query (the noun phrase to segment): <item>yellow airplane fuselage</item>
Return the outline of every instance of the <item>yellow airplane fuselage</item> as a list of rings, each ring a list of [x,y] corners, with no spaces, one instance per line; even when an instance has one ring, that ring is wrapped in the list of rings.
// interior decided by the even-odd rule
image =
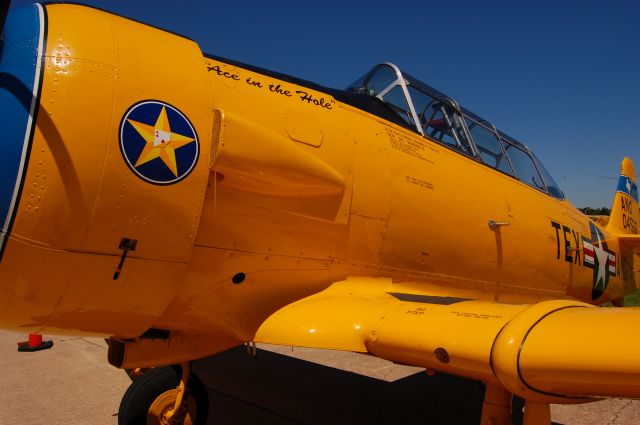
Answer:
[[[633,269],[634,251],[638,249],[637,179],[631,161],[625,158],[611,221],[604,229],[560,197],[534,187],[467,154],[358,107],[334,90],[219,58],[204,56],[196,44],[186,38],[94,9],[73,5],[34,6],[30,16],[39,22],[30,39],[13,41],[10,30],[4,55],[29,46],[34,52],[15,73],[22,83],[6,83],[5,68],[0,68],[1,95],[22,99],[11,113],[26,120],[25,134],[6,142],[7,166],[15,167],[17,178],[0,168],[0,327],[29,332],[110,336],[109,361],[119,367],[143,367],[183,363],[246,342],[257,341],[367,352],[393,361],[446,371],[487,382],[490,397],[517,394],[534,403],[586,401],[585,396],[615,395],[635,398],[640,392],[637,356],[640,346],[627,337],[640,318],[637,309],[598,309],[587,305],[616,301],[636,288]],[[616,353],[615,362],[600,362],[608,350]],[[488,402],[483,417],[489,418],[493,409]],[[11,60],[0,64],[10,70]]]
[[[251,340],[258,326],[277,309],[349,276],[388,277],[400,286],[477,299],[521,303],[569,297],[590,302],[594,270],[585,266],[581,236],[590,235],[590,220],[565,200],[559,200],[416,133],[337,100],[325,92],[203,56],[193,41],[88,8],[66,5],[46,6],[48,23],[38,114],[24,184],[0,268],[2,283],[1,321],[4,327],[49,332],[86,332],[132,339],[150,328],[175,329],[190,333],[218,335],[225,345]],[[175,184],[151,184],[133,173],[123,159],[120,137],[122,120],[133,104],[157,99],[180,110],[194,127],[199,150],[194,168],[186,178]],[[599,302],[621,298],[633,284],[632,255],[611,243],[617,265]],[[119,244],[123,237],[137,240],[136,251],[129,252],[118,280],[112,279],[122,253]],[[84,37],[85,29],[100,26],[91,39]],[[491,228],[490,221],[506,224]]]

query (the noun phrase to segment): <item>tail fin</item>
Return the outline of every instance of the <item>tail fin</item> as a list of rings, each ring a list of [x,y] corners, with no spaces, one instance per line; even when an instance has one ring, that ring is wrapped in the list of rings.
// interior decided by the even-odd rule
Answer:
[[[621,172],[610,216],[609,222],[606,228],[607,232],[620,235],[629,234],[638,234],[640,223],[640,212],[638,204],[638,198],[637,179],[635,169],[631,159],[625,157],[622,162],[621,167]]]

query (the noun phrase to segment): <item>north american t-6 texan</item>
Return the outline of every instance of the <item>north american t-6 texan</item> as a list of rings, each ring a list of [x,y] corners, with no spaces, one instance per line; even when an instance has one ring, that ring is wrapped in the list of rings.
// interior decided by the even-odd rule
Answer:
[[[633,336],[640,327],[640,310],[622,306],[623,297],[635,289],[634,257],[640,247],[637,178],[631,159],[624,158],[609,221],[593,221],[573,207],[529,147],[389,62],[377,66],[344,90],[329,89],[300,79],[203,53],[190,39],[91,7],[56,3],[2,9],[4,26],[0,68],[2,119],[0,186],[0,327],[26,333],[105,336],[108,340],[108,361],[113,366],[140,372],[122,398],[118,418],[119,424],[205,424],[209,410],[207,396],[189,362],[246,343],[256,342],[367,353],[387,360],[482,381],[486,388],[480,424],[510,424],[512,396],[525,399],[524,424],[550,424],[549,403],[584,403],[607,397],[640,398],[640,342]]]

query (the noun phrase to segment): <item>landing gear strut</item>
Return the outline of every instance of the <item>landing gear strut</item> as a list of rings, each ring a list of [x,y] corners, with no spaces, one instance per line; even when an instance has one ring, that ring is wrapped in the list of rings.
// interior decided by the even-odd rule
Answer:
[[[550,406],[548,403],[538,403],[531,401],[526,401],[516,397],[512,398],[512,394],[499,385],[487,383],[483,405],[481,421],[481,425],[551,425]],[[524,413],[522,408],[524,405]]]
[[[184,363],[179,366],[153,368],[134,380],[125,393],[121,402],[118,415],[118,425],[144,424],[151,425],[204,425],[207,421],[209,402],[206,389],[198,377],[190,373],[190,363]]]

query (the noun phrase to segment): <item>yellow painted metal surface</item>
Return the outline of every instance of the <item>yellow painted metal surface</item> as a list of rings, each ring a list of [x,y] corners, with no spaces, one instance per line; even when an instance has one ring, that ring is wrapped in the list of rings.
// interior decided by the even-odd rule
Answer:
[[[395,292],[399,288],[388,280],[369,278],[351,278],[334,284],[328,289],[284,308],[269,318],[257,332],[255,340],[280,344],[365,352],[403,364],[417,365],[504,386],[509,392],[540,403],[572,403],[588,401],[600,396],[637,397],[640,392],[640,369],[636,361],[640,353],[640,344],[629,336],[629,327],[640,326],[640,308],[596,308],[588,304],[566,300],[546,301],[531,305],[507,304],[447,297]]]
[[[637,360],[640,356],[640,343],[629,330],[628,326],[637,326],[640,322],[640,308],[619,308],[609,307],[607,308],[591,308],[567,309],[553,313],[538,322],[529,332],[519,354],[519,364],[522,380],[537,391],[558,394],[579,394],[597,396],[639,397],[640,391],[640,365]]]
[[[423,296],[413,293],[397,293],[398,287],[389,280],[369,278],[351,278],[334,284],[327,290],[284,308],[266,321],[256,334],[256,340],[281,344],[364,352],[400,363],[418,365],[483,380],[494,380],[490,362],[491,351],[496,336],[509,320],[527,306],[467,300],[443,296]],[[446,355],[446,360],[438,359],[438,352]]]
[[[90,8],[68,5],[47,6],[47,46],[38,116],[24,186],[11,236],[0,269],[3,276],[3,293],[7,308],[2,311],[0,321],[13,328],[33,327],[52,332],[83,332],[136,336],[149,327],[174,297],[192,250],[209,175],[209,164],[202,160],[182,185],[162,186],[145,183],[129,171],[120,153],[118,127],[127,109],[140,100],[160,98],[182,110],[196,126],[202,152],[211,150],[211,121],[209,92],[200,89],[208,84],[199,48],[192,42],[174,35]],[[112,279],[121,254],[119,243],[123,237],[140,241],[117,282]],[[156,67],[157,60],[168,49],[183,67]],[[194,85],[184,86],[184,80],[192,81]],[[151,291],[154,299],[146,299]]]
[[[617,191],[614,200],[609,221],[606,227],[608,232],[616,234],[637,234],[640,223],[640,211],[637,207],[637,202],[634,206],[634,200],[630,198],[627,194]],[[622,161],[620,174],[629,178],[630,183],[637,183],[637,177],[635,168],[630,158],[626,157]]]
[[[149,328],[172,300],[172,296],[178,289],[185,268],[182,264],[130,258],[127,262],[125,270],[118,281],[113,281],[113,274],[118,262],[117,257],[84,253],[76,253],[42,247],[11,239],[6,250],[0,270],[2,274],[2,296],[0,300],[0,325],[20,331],[31,331],[54,334],[86,334],[117,335],[129,337],[136,337]],[[141,281],[154,282],[154,297],[149,296],[150,286],[136,284]]]
[[[0,325],[10,329],[64,333],[93,333],[112,337],[113,363],[123,367],[141,367],[187,361],[251,340],[368,352],[398,362],[425,366],[490,382],[536,400],[589,395],[638,396],[635,342],[621,337],[638,329],[637,310],[601,310],[585,306],[619,299],[636,287],[633,262],[637,247],[638,202],[619,190],[607,228],[602,228],[572,206],[452,149],[338,100],[323,91],[203,55],[194,41],[88,7],[53,3],[46,6],[47,40],[36,126],[16,215],[0,264]],[[621,174],[638,185],[631,159],[624,159]],[[138,338],[151,328],[169,332],[168,339]],[[172,66],[157,65],[170,54]],[[123,268],[117,280],[112,277],[120,262]],[[613,346],[612,362],[602,362]]]

